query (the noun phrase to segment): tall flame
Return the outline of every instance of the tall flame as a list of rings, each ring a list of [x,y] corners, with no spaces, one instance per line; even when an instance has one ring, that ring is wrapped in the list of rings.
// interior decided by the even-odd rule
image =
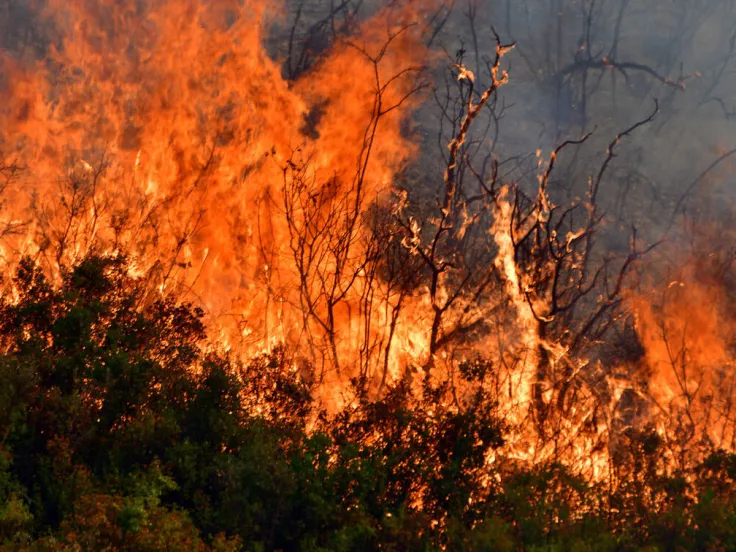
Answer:
[[[4,164],[23,167],[7,188],[2,220],[22,221],[28,228],[19,235],[6,235],[5,253],[11,260],[24,253],[34,254],[54,273],[93,250],[130,252],[137,274],[149,277],[161,293],[176,293],[200,303],[215,319],[229,345],[250,354],[280,340],[298,344],[327,309],[318,299],[312,305],[314,320],[305,320],[300,295],[314,293],[319,285],[335,286],[343,296],[330,316],[346,318],[367,286],[353,260],[361,256],[364,210],[389,191],[393,177],[412,155],[416,146],[401,125],[416,104],[415,94],[426,54],[417,20],[426,8],[410,3],[381,10],[324,55],[315,67],[295,82],[283,79],[279,63],[268,56],[263,44],[270,2],[225,0],[192,2],[161,0],[148,5],[114,0],[73,2],[50,0],[43,13],[58,33],[43,58],[26,64],[5,54],[2,72],[7,75],[0,102],[0,150]],[[321,263],[321,281],[300,282],[293,231],[326,232],[340,224],[345,247],[353,248],[347,259],[334,259],[334,243],[313,242],[307,253]],[[360,329],[343,324],[336,332],[339,348],[351,348]],[[355,216],[333,221],[336,209],[355,209]],[[284,187],[294,192],[292,204],[284,205]],[[329,275],[337,269],[350,273]]]

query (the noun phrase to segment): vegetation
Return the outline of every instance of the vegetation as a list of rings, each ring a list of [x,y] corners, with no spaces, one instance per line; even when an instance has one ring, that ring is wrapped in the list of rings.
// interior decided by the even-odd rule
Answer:
[[[736,550],[736,455],[713,454],[694,471],[663,476],[660,467],[663,443],[650,431],[629,432],[621,469],[628,469],[617,489],[585,482],[558,465],[539,465],[531,469],[504,459],[485,461],[504,443],[504,424],[494,413],[493,404],[480,390],[464,412],[446,406],[448,389],[427,383],[416,388],[408,375],[375,403],[362,395],[360,382],[354,382],[355,396],[336,417],[319,413],[307,387],[293,370],[286,350],[274,350],[245,366],[204,350],[202,312],[187,305],[148,300],[139,282],[128,275],[125,258],[95,256],[78,263],[55,287],[27,260],[19,266],[13,284],[18,296],[5,298],[0,306],[0,335],[4,352],[0,360],[0,533],[3,550],[525,550]],[[461,375],[470,382],[492,366],[468,365]]]
[[[619,551],[736,550],[736,319],[733,221],[703,224],[693,199],[736,151],[725,147],[704,171],[696,161],[708,147],[688,119],[701,108],[709,125],[733,120],[729,91],[735,48],[732,1],[647,2],[648,19],[629,0],[573,0],[385,2],[295,0],[272,22],[269,2],[178,2],[0,2],[0,550],[431,551]],[[707,63],[686,58],[706,34],[721,53]],[[630,23],[658,29],[644,40],[628,29]],[[727,199],[713,218],[723,220]],[[674,148],[681,136],[690,149]]]

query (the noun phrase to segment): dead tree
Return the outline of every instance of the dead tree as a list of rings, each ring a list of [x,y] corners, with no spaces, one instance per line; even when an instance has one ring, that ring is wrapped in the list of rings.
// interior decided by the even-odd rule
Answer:
[[[496,367],[487,374],[498,382],[489,385],[499,390],[498,379],[507,382],[506,401],[521,390],[515,382],[526,362],[521,357],[533,358],[528,410],[541,446],[570,447],[576,431],[584,431],[598,409],[603,409],[607,400],[595,362],[598,343],[610,329],[620,324],[626,278],[636,261],[654,246],[641,246],[633,229],[628,253],[622,257],[606,254],[595,238],[604,215],[598,206],[598,193],[620,140],[651,121],[657,111],[615,136],[597,173],[590,178],[586,198],[557,207],[550,198],[551,178],[559,156],[567,149],[585,142],[589,135],[562,143],[552,154],[531,194],[517,183],[504,182],[498,160],[482,151],[481,144],[488,147],[486,128],[492,128],[502,114],[503,107],[498,104],[498,89],[507,80],[500,63],[509,48],[496,37],[496,57],[487,64],[489,84],[478,90],[479,77],[464,65],[460,54],[452,66],[455,88],[445,87],[445,96],[435,92],[443,121],[450,129],[442,186],[434,208],[428,213],[408,206],[397,213],[405,247],[420,261],[431,310],[425,378],[443,379],[437,368],[441,359],[451,375],[474,344],[500,331],[499,322],[521,328],[532,337],[495,354]],[[501,246],[500,238],[508,239],[508,249]],[[480,132],[473,134],[474,125],[480,125]],[[530,315],[523,322],[522,311]],[[491,122],[483,128],[483,118]]]
[[[536,197],[527,196],[517,187],[510,188],[511,209],[507,232],[513,243],[513,263],[519,287],[519,293],[524,299],[536,323],[534,330],[537,338],[536,371],[533,387],[533,411],[541,436],[546,434],[545,424],[552,410],[567,415],[576,401],[576,390],[586,383],[586,363],[580,359],[591,358],[592,349],[616,321],[618,308],[622,303],[625,279],[634,262],[655,246],[640,248],[634,228],[631,235],[629,255],[621,259],[602,256],[595,248],[595,236],[602,219],[597,203],[598,192],[605,173],[615,156],[614,149],[621,139],[652,120],[657,111],[656,106],[654,112],[621,133],[609,144],[608,153],[596,176],[590,179],[586,200],[560,207],[553,204],[548,197],[549,182],[557,157],[565,148],[582,143],[589,135],[577,140],[564,142],[554,150],[540,179]]]
[[[380,66],[392,43],[409,28],[404,26],[390,35],[376,54],[352,43],[373,69],[375,96],[355,168],[351,175],[334,175],[325,179],[313,172],[309,152],[295,151],[283,170],[282,202],[290,237],[289,244],[299,277],[299,299],[305,335],[322,373],[328,367],[340,372],[343,361],[339,353],[340,327],[338,310],[351,309],[351,299],[360,283],[363,295],[360,311],[355,314],[355,321],[369,329],[371,316],[367,287],[375,276],[381,256],[380,244],[375,243],[376,237],[366,228],[367,216],[370,211],[372,198],[368,195],[366,177],[379,126],[386,115],[398,108],[425,86],[421,67],[407,67],[391,77],[382,80]],[[361,370],[365,372],[371,356],[370,330],[364,329],[361,345]],[[407,83],[407,92],[392,100],[389,93],[400,83]]]

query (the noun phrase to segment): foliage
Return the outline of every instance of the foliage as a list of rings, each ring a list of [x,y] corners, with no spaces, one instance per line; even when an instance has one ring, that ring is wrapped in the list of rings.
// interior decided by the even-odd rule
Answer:
[[[94,257],[82,261],[54,287],[28,259],[18,267],[11,294],[0,304],[0,536],[2,550],[434,550],[736,550],[736,456],[715,452],[692,473],[664,473],[659,465],[666,446],[649,431],[632,432],[616,467],[619,484],[608,486],[587,482],[559,465],[525,467],[503,459],[487,461],[503,445],[506,428],[482,389],[460,406],[451,400],[450,389],[408,373],[378,400],[371,399],[361,381],[354,381],[354,396],[335,417],[320,413],[307,385],[291,367],[287,350],[275,350],[245,366],[204,350],[203,312],[165,299],[150,300],[140,282],[129,276],[124,257]],[[459,375],[469,384],[492,365],[468,364]]]

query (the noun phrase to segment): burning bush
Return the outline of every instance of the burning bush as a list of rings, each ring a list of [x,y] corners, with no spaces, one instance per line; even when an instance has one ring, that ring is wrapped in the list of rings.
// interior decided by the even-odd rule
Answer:
[[[426,548],[512,549],[555,544],[564,548],[629,549],[644,545],[701,548],[734,545],[734,456],[716,452],[686,470],[668,466],[667,445],[654,428],[624,432],[615,464],[616,480],[592,481],[557,462],[529,463],[507,455],[503,449],[517,427],[507,424],[491,392],[479,385],[495,367],[477,362],[461,366],[457,384],[476,389],[457,407],[449,381],[437,387],[428,377],[418,385],[410,372],[386,388],[380,399],[370,398],[360,381],[354,381],[352,401],[329,417],[320,408],[282,350],[247,364],[208,352],[199,311],[167,301],[145,304],[145,280],[129,277],[126,261],[118,257],[89,257],[73,268],[58,287],[51,286],[38,268],[23,260],[14,281],[17,295],[3,302],[0,314],[3,343],[0,423],[3,428],[0,529],[6,549],[241,549],[359,549],[389,547],[399,550]]]

